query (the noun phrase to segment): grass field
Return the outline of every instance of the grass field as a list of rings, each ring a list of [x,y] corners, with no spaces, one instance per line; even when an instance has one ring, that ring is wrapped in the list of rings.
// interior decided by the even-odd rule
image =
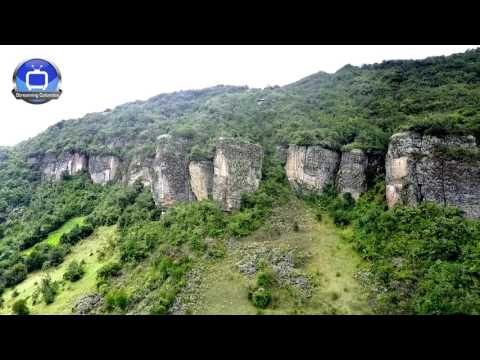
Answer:
[[[97,270],[116,255],[112,252],[110,244],[115,240],[117,235],[115,226],[109,227],[100,227],[89,237],[81,241],[72,248],[72,252],[67,256],[62,264],[55,268],[44,271],[39,271],[29,274],[27,279],[13,288],[6,291],[3,296],[4,302],[3,306],[0,310],[0,314],[11,314],[11,309],[14,302],[19,299],[27,299],[27,304],[30,309],[30,314],[71,314],[73,304],[79,296],[95,292]],[[53,303],[49,305],[45,304],[40,296],[34,306],[32,302],[32,296],[44,277],[48,275],[54,281],[60,281],[60,290]],[[73,283],[63,280],[63,275],[72,260],[80,261],[85,260],[85,275],[78,281]],[[99,260],[99,255],[103,253],[105,255]],[[16,292],[19,294],[15,297],[11,296]]]
[[[294,200],[286,207],[278,210],[271,221],[247,238],[239,240],[245,244],[280,246],[288,245],[309,254],[308,259],[301,269],[315,279],[317,284],[313,289],[311,298],[306,302],[299,305],[294,295],[284,289],[276,289],[275,294],[275,307],[259,311],[247,300],[247,287],[249,280],[237,270],[235,265],[240,259],[239,253],[234,251],[216,263],[208,265],[204,273],[200,293],[200,303],[193,313],[200,314],[357,314],[370,314],[371,310],[368,304],[366,290],[362,288],[354,277],[354,273],[363,265],[361,259],[328,216],[324,214],[322,222],[315,220],[313,213],[300,201]],[[296,221],[301,229],[295,232],[289,225]]]

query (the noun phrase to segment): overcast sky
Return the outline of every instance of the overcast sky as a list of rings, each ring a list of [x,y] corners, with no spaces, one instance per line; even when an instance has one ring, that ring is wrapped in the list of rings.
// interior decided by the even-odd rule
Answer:
[[[78,118],[88,113],[102,111],[130,101],[145,100],[158,94],[172,91],[203,88],[220,84],[233,85],[243,85],[262,88],[269,85],[284,85],[319,71],[334,72],[346,64],[359,65],[394,59],[420,59],[430,56],[447,55],[478,47],[476,45],[454,46],[301,46],[72,46],[0,46],[0,145],[13,145],[34,136],[60,120]],[[42,105],[34,105],[15,99],[11,92],[13,87],[12,78],[17,63],[30,58],[44,58],[52,61],[59,67],[62,77],[62,87],[63,93],[59,99]]]

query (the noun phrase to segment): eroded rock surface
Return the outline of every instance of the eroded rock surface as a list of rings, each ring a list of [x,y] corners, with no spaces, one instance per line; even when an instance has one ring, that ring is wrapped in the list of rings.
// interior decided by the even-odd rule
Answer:
[[[368,157],[362,150],[354,149],[354,150],[343,152],[341,158],[340,167],[337,176],[337,188],[340,193],[350,193],[354,199],[358,199],[360,195],[367,190],[367,175]]]
[[[464,211],[467,217],[480,218],[480,163],[477,156],[469,157],[468,153],[475,154],[478,150],[474,136],[451,136],[439,137],[409,132],[402,132],[392,136],[386,159],[386,192],[387,202],[390,208],[399,203],[413,205],[426,201],[431,201],[444,206],[448,205],[457,207]],[[459,150],[462,155],[456,156]]]
[[[191,161],[189,165],[190,180],[192,191],[198,201],[206,199],[212,198],[213,186],[213,181],[214,169],[212,161]]]
[[[60,180],[65,175],[76,175],[88,169],[88,157],[84,154],[76,152],[65,152],[56,156],[55,154],[47,153],[38,162],[42,176],[42,180],[47,181],[55,180],[56,181]]]
[[[229,211],[239,208],[241,204],[241,193],[252,192],[257,190],[261,180],[263,155],[263,150],[261,146],[254,144],[245,143],[240,140],[220,138],[217,143],[214,164],[214,174],[213,199],[219,202],[225,211]]]
[[[334,183],[337,172],[340,162],[340,156],[337,152],[318,146],[304,146],[290,145],[288,149],[287,160],[285,168],[287,177],[291,185],[296,191],[307,192],[322,192],[328,183]]]
[[[191,191],[186,149],[184,141],[167,134],[159,136],[155,159],[153,160],[151,172],[152,188],[154,198],[156,203],[166,206],[171,205],[179,201],[190,201],[196,199]]]
[[[94,183],[105,184],[118,178],[120,171],[120,160],[115,156],[93,156],[89,158],[89,165],[88,165],[90,177]]]

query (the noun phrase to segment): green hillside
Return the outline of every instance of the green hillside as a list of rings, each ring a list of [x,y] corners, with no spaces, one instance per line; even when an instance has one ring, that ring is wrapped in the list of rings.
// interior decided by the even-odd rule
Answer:
[[[7,314],[26,305],[32,313],[71,313],[74,302],[86,294],[99,294],[104,301],[91,311],[103,314],[229,313],[262,314],[360,314],[369,313],[420,314],[480,314],[479,222],[465,219],[458,210],[427,204],[412,208],[402,206],[387,210],[382,178],[356,202],[349,196],[337,196],[333,188],[317,197],[298,197],[289,187],[282,164],[274,157],[275,146],[288,144],[319,145],[333,149],[362,148],[368,153],[385,154],[391,134],[404,128],[431,134],[472,134],[480,141],[480,48],[460,54],[414,61],[391,61],[359,67],[347,65],[333,74],[320,72],[286,86],[261,89],[221,85],[210,88],[163,94],[76,119],[61,121],[35,137],[10,148],[0,148],[0,311]],[[154,155],[157,136],[167,133],[187,139],[189,159],[211,159],[218,136],[241,138],[264,146],[263,179],[257,192],[244,196],[239,210],[227,215],[212,201],[176,205],[164,212],[154,202],[150,191],[137,182],[133,186],[93,184],[85,173],[52,184],[40,181],[40,176],[28,162],[29,156],[74,150],[91,154],[116,155],[123,160]],[[285,266],[285,278],[275,278],[272,266]],[[73,281],[62,278],[67,269],[72,278],[81,277]],[[248,263],[251,256],[262,260],[254,265]]]

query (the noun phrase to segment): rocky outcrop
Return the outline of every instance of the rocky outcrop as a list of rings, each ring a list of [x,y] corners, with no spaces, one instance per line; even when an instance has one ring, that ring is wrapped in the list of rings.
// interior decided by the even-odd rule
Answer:
[[[126,173],[124,177],[124,183],[128,185],[133,185],[136,181],[140,181],[145,187],[151,187],[152,181],[152,163],[153,159],[145,159],[138,156],[134,156],[128,166]]]
[[[340,157],[339,153],[319,146],[304,146],[290,145],[288,149],[287,160],[285,167],[288,180],[293,188],[297,191],[304,192],[322,192],[325,186],[329,183],[334,183],[337,172],[340,162]]]
[[[102,184],[103,185],[111,181],[117,180],[120,172],[120,161],[118,157],[114,156],[93,156],[89,158],[88,165],[89,173],[91,178],[94,183]]]
[[[104,304],[104,300],[100,294],[89,294],[87,295],[83,295],[78,298],[75,302],[72,308],[72,313],[80,315],[85,315],[90,314],[100,307]]]
[[[65,175],[76,175],[88,169],[88,157],[84,154],[77,152],[66,152],[58,155],[47,153],[41,159],[37,159],[37,163],[39,164],[42,178],[42,180],[47,181],[55,180],[56,181],[60,180]],[[31,158],[28,162],[32,163]]]
[[[465,154],[479,154],[473,136],[451,136],[439,137],[408,132],[392,135],[386,159],[386,195],[388,206],[392,207],[399,203],[413,205],[426,201],[431,201],[441,205],[455,206],[464,211],[466,216],[470,218],[480,218],[480,163],[477,156],[471,157]],[[458,156],[454,155],[460,153],[464,155]]]
[[[263,155],[263,150],[261,146],[242,142],[237,140],[220,138],[217,143],[215,161],[188,161],[188,144],[185,140],[167,134],[159,136],[155,156],[136,154],[129,163],[123,164],[118,157],[111,155],[93,155],[89,157],[78,152],[64,153],[58,155],[49,153],[32,155],[27,160],[30,165],[39,169],[43,180],[61,180],[64,174],[75,175],[83,171],[88,171],[93,182],[101,184],[122,180],[124,184],[131,185],[138,181],[152,190],[153,197],[157,205],[169,206],[179,201],[188,201],[210,199],[218,201],[224,210],[229,211],[240,207],[242,193],[255,192],[260,184]]]
[[[173,137],[170,135],[166,134],[158,137],[158,141],[156,155],[152,163],[151,174],[151,183],[153,195],[156,203],[166,206],[171,205],[178,201],[189,201],[194,200],[194,196],[191,191],[186,149],[184,141]]]
[[[256,191],[260,183],[263,157],[263,150],[261,146],[254,144],[249,144],[233,139],[228,139],[220,138],[217,143],[214,161],[214,174],[213,199],[219,202],[225,211],[229,211],[239,208],[241,204],[241,197],[242,193],[252,192]]]
[[[190,180],[192,191],[198,201],[212,198],[213,186],[213,182],[214,172],[213,161],[191,161],[189,164],[189,168]]]
[[[360,195],[367,190],[367,175],[368,157],[362,150],[354,149],[354,150],[343,152],[342,155],[339,170],[337,176],[337,188],[340,193],[350,193],[354,199],[358,199]]]

